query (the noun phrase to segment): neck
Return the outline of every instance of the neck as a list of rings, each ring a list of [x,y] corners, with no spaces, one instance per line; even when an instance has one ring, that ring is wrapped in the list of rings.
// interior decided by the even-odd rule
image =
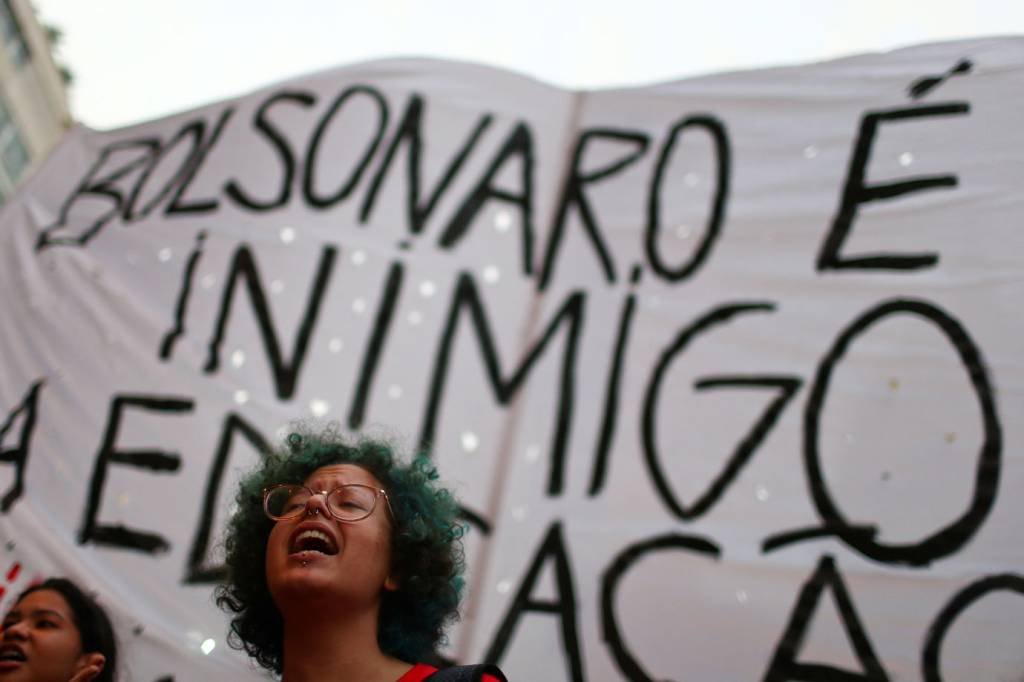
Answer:
[[[377,639],[377,611],[360,614],[345,613],[345,618],[327,619],[309,615],[318,613],[314,608],[292,618],[285,618],[283,644],[283,682],[308,682],[329,680],[333,682],[395,682],[410,668],[409,664],[388,656],[381,651]]]

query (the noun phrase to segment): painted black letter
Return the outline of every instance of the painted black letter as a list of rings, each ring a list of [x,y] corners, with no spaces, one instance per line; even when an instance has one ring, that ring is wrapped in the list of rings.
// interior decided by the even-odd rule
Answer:
[[[214,334],[210,341],[208,359],[203,369],[207,373],[213,373],[219,369],[219,349],[222,342],[230,313],[237,283],[243,279],[249,294],[249,299],[256,317],[262,342],[269,358],[277,396],[282,400],[291,398],[295,391],[299,373],[302,367],[316,321],[337,253],[335,247],[327,246],[323,248],[313,287],[296,336],[291,361],[287,361],[283,356],[253,256],[245,244],[237,249],[226,280]]]
[[[982,525],[995,502],[1001,467],[1002,433],[996,408],[994,391],[987,375],[986,364],[979,350],[962,325],[943,310],[925,301],[896,299],[882,303],[864,313],[845,328],[818,367],[804,413],[804,459],[811,496],[827,528],[836,528],[836,533],[845,543],[865,555],[880,562],[921,566],[954,553],[966,543]],[[833,501],[826,485],[820,463],[818,436],[823,405],[834,370],[855,339],[865,333],[873,324],[893,314],[915,315],[935,325],[947,336],[960,358],[968,374],[979,403],[984,435],[977,463],[974,493],[969,507],[958,519],[918,543],[891,545],[878,543],[874,535],[849,524]]]
[[[582,291],[571,294],[555,315],[540,340],[535,343],[508,380],[503,378],[496,347],[484,307],[470,274],[464,273],[459,276],[452,302],[433,365],[430,390],[419,441],[424,451],[431,448],[436,428],[458,321],[464,307],[468,310],[491,385],[500,404],[505,405],[510,401],[563,323],[568,326],[567,339],[564,346],[559,387],[559,403],[555,433],[551,445],[552,464],[549,478],[548,495],[558,495],[563,489],[564,465],[571,429],[575,388],[575,360],[584,314],[585,295]]]
[[[814,573],[802,588],[788,625],[777,646],[769,668],[762,682],[788,682],[792,680],[811,682],[888,682],[888,677],[872,647],[865,630],[858,617],[852,600],[832,557],[823,555]],[[796,659],[805,638],[809,624],[826,587],[831,589],[846,633],[863,668],[863,672],[856,673],[820,663],[799,663]]]
[[[839,209],[820,251],[817,262],[817,270],[862,269],[908,270],[932,267],[939,261],[936,253],[912,254],[879,254],[856,257],[843,257],[839,252],[848,236],[861,204],[894,198],[908,193],[957,186],[958,178],[954,175],[937,175],[912,178],[894,182],[869,185],[865,183],[865,174],[880,123],[925,117],[963,115],[970,111],[967,102],[955,102],[949,104],[920,106],[868,112],[863,116],[850,163]]]
[[[90,542],[102,545],[133,549],[152,554],[171,549],[169,544],[161,535],[120,526],[98,524],[97,517],[108,468],[112,464],[131,466],[159,472],[176,471],[180,468],[181,458],[176,454],[153,449],[139,450],[116,450],[116,441],[124,410],[130,408],[175,413],[190,412],[195,404],[189,399],[134,395],[117,395],[113,399],[103,440],[97,455],[90,486],[88,499],[78,540],[79,544]]]
[[[597,253],[608,282],[616,282],[615,265],[611,254],[600,233],[596,218],[584,191],[585,186],[605,179],[620,172],[640,159],[646,151],[650,137],[639,131],[598,128],[583,131],[577,141],[572,160],[572,170],[564,186],[554,225],[546,250],[538,286],[541,290],[545,289],[553,275],[557,255],[565,230],[570,208],[575,204],[585,232]],[[585,150],[590,142],[606,140],[628,143],[630,150],[618,159],[588,173],[583,172]]]
[[[643,557],[651,553],[669,550],[680,550],[705,554],[717,559],[720,555],[720,548],[714,543],[704,538],[674,533],[670,533],[632,544],[621,552],[603,574],[601,586],[601,625],[602,635],[620,671],[632,682],[652,682],[653,678],[645,671],[636,658],[626,647],[615,613],[615,596],[620,581],[627,571]]]
[[[225,194],[239,205],[252,211],[267,211],[287,204],[290,199],[296,163],[295,155],[286,138],[268,118],[267,114],[272,106],[283,101],[296,103],[306,108],[313,106],[317,100],[313,94],[305,91],[285,91],[276,93],[262,103],[255,113],[253,125],[274,147],[281,161],[283,172],[280,189],[276,198],[266,201],[251,198],[235,179],[229,180],[224,187]]]
[[[955,621],[970,605],[992,592],[1005,590],[1024,595],[1024,576],[1008,573],[985,577],[970,584],[958,592],[940,612],[928,630],[922,655],[922,675],[925,682],[942,682],[940,671],[941,647],[946,635]],[[1015,676],[1017,671],[1012,672]]]
[[[653,270],[668,281],[678,281],[688,278],[705,262],[721,230],[730,189],[731,169],[731,155],[728,137],[724,124],[712,116],[700,115],[685,118],[671,129],[661,150],[651,183],[645,239],[646,252]],[[663,178],[674,146],[685,130],[691,127],[704,128],[713,141],[717,168],[715,193],[711,213],[704,235],[691,260],[674,269],[663,261],[657,246],[660,229],[660,205]]]
[[[409,231],[415,235],[420,233],[440,199],[453,180],[493,118],[488,114],[482,116],[466,141],[451,160],[424,203],[420,199],[421,155],[423,144],[421,137],[423,101],[419,95],[413,94],[410,98],[405,113],[372,181],[363,202],[360,214],[360,222],[364,224],[368,220],[381,185],[401,144],[407,142],[406,171],[406,206]]]
[[[30,442],[34,429],[37,417],[37,406],[39,393],[44,380],[37,380],[32,385],[20,405],[11,412],[0,428],[0,462],[10,462],[14,464],[15,470],[14,483],[0,501],[0,513],[7,513],[24,491],[24,476],[30,450]],[[23,416],[17,446],[8,448],[2,448],[3,441],[19,415]]]
[[[206,120],[201,117],[188,122],[169,140],[160,147],[148,162],[145,169],[134,186],[122,210],[122,218],[126,224],[145,217],[173,191],[173,197],[165,211],[165,215],[177,213],[206,213],[215,210],[218,204],[216,199],[208,199],[197,203],[187,204],[179,203],[181,199],[205,158],[216,142],[234,111],[233,107],[227,107],[221,115],[207,140],[206,135]],[[135,206],[152,173],[176,146],[186,138],[191,138],[191,147],[177,169],[161,190],[136,213]]]
[[[240,433],[260,454],[268,451],[268,443],[255,428],[234,412],[228,414],[224,421],[219,442],[211,465],[203,500],[203,504],[198,526],[189,555],[185,580],[185,584],[216,583],[226,578],[226,570],[224,566],[209,566],[206,561],[212,525],[216,511],[215,507],[227,462],[229,457],[236,432]]]
[[[372,87],[360,85],[347,88],[335,99],[320,120],[307,147],[305,170],[303,178],[303,196],[309,205],[318,209],[325,209],[346,198],[356,186],[380,143],[386,129],[388,117],[388,106],[382,95]],[[358,94],[368,97],[378,109],[378,128],[372,140],[368,143],[360,160],[353,169],[346,182],[332,195],[323,196],[316,192],[314,185],[319,146],[329,124],[334,116],[349,99]]]
[[[522,265],[524,274],[529,275],[532,271],[533,245],[533,156],[532,135],[525,123],[518,123],[477,184],[452,218],[439,239],[439,245],[445,249],[453,248],[464,236],[475,217],[489,199],[496,199],[517,205],[522,213]],[[492,183],[502,168],[513,156],[519,156],[521,161],[521,192],[517,194],[493,187]]]
[[[722,487],[716,490],[714,485],[709,493],[697,505],[688,507],[677,500],[661,467],[656,441],[657,429],[656,422],[661,385],[673,360],[700,334],[712,327],[728,322],[738,315],[753,312],[769,312],[774,310],[774,304],[755,302],[723,305],[702,316],[679,333],[670,347],[663,351],[648,383],[643,406],[642,439],[646,464],[656,488],[662,501],[675,516],[685,521],[694,518],[707,509],[714,500],[724,492],[724,486],[730,479],[728,467],[723,475],[727,478],[718,482]],[[751,446],[747,456],[754,450]]]
[[[530,611],[558,615],[561,621],[562,643],[568,660],[570,679],[574,682],[584,682],[584,672],[577,631],[577,607],[569,557],[566,550],[560,522],[554,522],[550,528],[535,556],[484,658],[485,661],[499,663],[524,612]],[[554,561],[558,598],[552,601],[542,601],[531,597],[542,568],[549,559]]]
[[[121,213],[124,198],[116,183],[135,171],[148,165],[160,149],[160,141],[156,138],[148,137],[115,142],[103,147],[96,161],[76,188],[68,197],[62,205],[58,221],[43,230],[37,239],[36,250],[41,250],[52,244],[84,246],[91,239],[112,219]],[[92,221],[91,225],[76,236],[52,236],[53,231],[66,227],[71,208],[78,199],[83,197],[103,197],[114,202],[107,210]],[[109,159],[115,156],[128,156],[105,175],[97,177]]]

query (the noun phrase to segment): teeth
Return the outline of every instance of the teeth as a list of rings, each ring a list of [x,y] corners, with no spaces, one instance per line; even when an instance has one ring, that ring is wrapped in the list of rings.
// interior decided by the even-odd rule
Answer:
[[[302,532],[297,538],[297,542],[308,538],[312,538],[319,539],[331,544],[330,538],[323,532],[316,530],[309,530]]]
[[[334,542],[327,534],[321,531],[312,529],[310,530],[305,530],[298,535],[293,542],[293,551],[301,546],[304,541],[308,539],[313,539],[321,541],[329,548],[334,549]]]

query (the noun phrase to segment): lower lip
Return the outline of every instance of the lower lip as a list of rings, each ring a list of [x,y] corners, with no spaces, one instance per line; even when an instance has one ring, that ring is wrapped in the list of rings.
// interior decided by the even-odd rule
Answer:
[[[315,551],[305,550],[307,551],[301,551],[289,554],[289,559],[305,563],[324,559],[332,555],[330,555]]]
[[[20,668],[25,662],[23,661],[5,660],[0,662],[0,672],[4,672],[14,670]]]

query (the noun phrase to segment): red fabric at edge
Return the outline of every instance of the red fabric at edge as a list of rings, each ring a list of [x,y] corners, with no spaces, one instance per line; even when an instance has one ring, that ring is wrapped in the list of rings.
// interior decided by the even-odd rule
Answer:
[[[400,678],[395,682],[421,682],[429,675],[437,671],[438,669],[425,664],[419,663],[414,666]],[[483,677],[484,682],[498,682],[497,678],[487,674]]]

